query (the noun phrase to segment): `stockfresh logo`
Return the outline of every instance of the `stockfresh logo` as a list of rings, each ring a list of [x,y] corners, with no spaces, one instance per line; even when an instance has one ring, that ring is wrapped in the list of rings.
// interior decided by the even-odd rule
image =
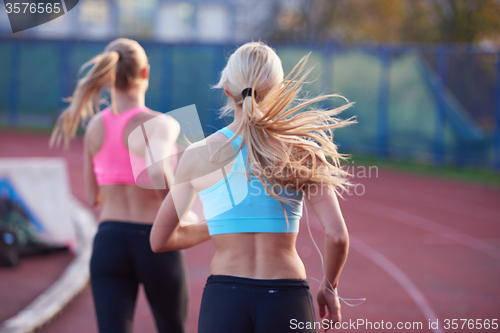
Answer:
[[[207,143],[198,113],[195,104],[167,112],[148,121],[133,130],[128,137],[128,145],[129,149],[142,152],[138,155],[146,157],[140,160],[130,152],[130,161],[136,185],[146,189],[166,190],[168,185],[170,192],[177,213],[180,221],[184,214],[186,205],[185,198],[187,185],[193,180],[210,179],[221,179],[215,186],[218,188],[217,197],[207,194],[210,200],[217,201],[217,208],[204,213],[205,220],[198,219],[190,219],[181,221],[181,226],[204,221],[217,216],[240,204],[249,194],[245,169],[245,163],[242,153],[233,156],[235,147],[231,145],[225,145],[226,141]],[[170,164],[171,160],[179,161],[182,155],[187,153],[198,163],[198,167],[188,172],[176,172],[174,184],[167,184],[162,171],[159,179],[152,175],[159,174],[154,170],[163,170],[163,163]],[[173,143],[168,143],[165,135],[170,116],[180,124],[180,133],[176,143],[178,149],[174,152],[167,148]],[[229,153],[230,158],[215,157],[214,161],[210,161],[212,156],[216,156],[219,149]],[[231,164],[239,167],[227,173],[225,167]]]
[[[13,33],[19,32],[46,23],[59,17],[65,14],[75,7],[78,4],[79,0],[62,0],[56,1],[44,0],[40,1],[28,0],[4,0],[6,10]]]

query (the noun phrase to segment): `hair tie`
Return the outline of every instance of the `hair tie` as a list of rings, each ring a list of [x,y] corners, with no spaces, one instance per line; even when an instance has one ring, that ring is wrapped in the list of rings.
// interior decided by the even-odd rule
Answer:
[[[254,90],[250,87],[246,88],[242,91],[242,93],[243,99],[247,97],[248,96],[252,96],[252,92],[255,99],[257,98],[257,91],[252,91]]]

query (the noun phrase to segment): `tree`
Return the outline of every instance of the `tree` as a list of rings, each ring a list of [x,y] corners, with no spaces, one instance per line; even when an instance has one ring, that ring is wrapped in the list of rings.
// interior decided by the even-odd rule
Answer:
[[[270,41],[338,41],[357,42],[361,41],[380,42],[457,42],[472,43],[487,40],[500,45],[500,0],[294,0],[257,0],[267,2],[265,10],[270,12],[260,21],[256,20],[251,31],[257,36]]]

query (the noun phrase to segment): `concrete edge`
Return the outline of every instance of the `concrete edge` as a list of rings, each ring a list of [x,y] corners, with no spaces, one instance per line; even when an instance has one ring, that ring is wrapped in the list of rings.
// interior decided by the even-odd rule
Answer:
[[[86,287],[89,282],[89,265],[92,249],[92,241],[97,229],[97,225],[94,217],[91,212],[75,199],[71,200],[73,205],[72,218],[76,228],[78,244],[78,253],[68,266],[59,279],[55,282],[33,301],[16,315],[0,325],[0,333],[30,333],[40,328],[47,323],[65,308],[71,301],[76,296]]]

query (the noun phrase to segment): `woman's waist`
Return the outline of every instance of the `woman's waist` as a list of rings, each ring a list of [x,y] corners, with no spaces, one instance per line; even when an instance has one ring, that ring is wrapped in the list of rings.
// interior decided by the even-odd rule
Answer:
[[[133,212],[149,211],[154,210],[155,214],[162,204],[162,200],[155,190],[147,189],[134,185],[126,185],[122,184],[120,185],[114,185],[100,186],[101,197],[102,199],[103,208],[126,210]]]
[[[255,251],[251,245],[241,242],[238,247],[223,249],[218,249],[217,247],[210,266],[210,273],[214,275],[228,275],[256,279],[305,279],[306,275],[305,268],[300,258],[295,250],[290,250],[276,249],[268,251]]]
[[[266,266],[265,268],[245,267],[228,267],[227,263],[219,265],[214,257],[210,266],[210,275],[219,275],[234,276],[251,279],[269,280],[284,279],[299,279],[303,280],[307,277],[304,267],[290,266],[285,268],[281,267],[278,270],[276,267]]]
[[[99,222],[98,230],[101,231],[113,230],[114,231],[118,230],[125,231],[131,231],[135,232],[140,231],[147,231],[148,233],[152,230],[153,223],[148,221],[144,221],[122,220],[104,219]]]
[[[106,221],[120,221],[126,223],[149,224],[153,223],[157,214],[159,208],[161,204],[155,205],[150,205],[142,206],[136,203],[128,205],[117,203],[112,203],[104,201],[99,215],[99,221],[103,222]]]
[[[266,289],[266,293],[271,292],[267,289],[271,289],[276,291],[284,289],[306,288],[309,289],[309,285],[306,279],[287,278],[279,279],[259,279],[244,277],[229,275],[219,275],[211,274],[207,279],[206,285],[215,284],[228,284],[245,288],[251,288],[256,290],[261,289]]]

